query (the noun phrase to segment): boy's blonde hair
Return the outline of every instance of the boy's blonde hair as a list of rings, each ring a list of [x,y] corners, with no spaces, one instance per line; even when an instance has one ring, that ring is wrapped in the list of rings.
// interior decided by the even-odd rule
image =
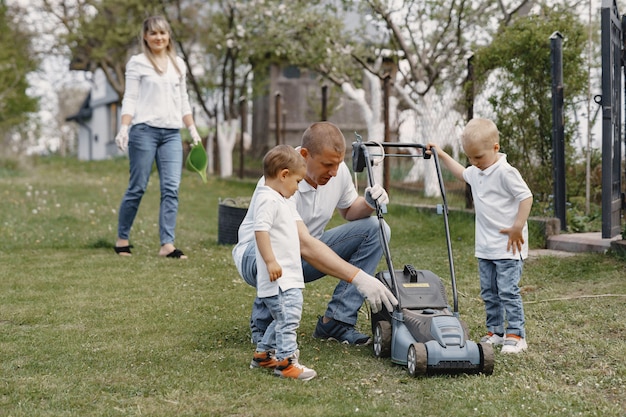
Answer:
[[[462,146],[470,143],[477,144],[479,143],[489,147],[499,143],[499,133],[497,127],[494,122],[488,119],[478,118],[469,121],[465,127],[461,135]]]
[[[306,170],[306,163],[302,155],[291,146],[282,144],[276,146],[267,152],[263,159],[263,170],[265,178],[276,178],[282,169],[287,169],[291,172],[296,172],[299,170]]]
[[[151,31],[166,31],[169,35],[169,41],[166,49],[166,53],[180,77],[183,75],[177,63],[177,58],[171,27],[167,20],[161,16],[150,16],[144,20],[140,37],[143,52],[151,63],[158,74],[162,75],[163,72],[156,63],[155,56],[144,37]]]

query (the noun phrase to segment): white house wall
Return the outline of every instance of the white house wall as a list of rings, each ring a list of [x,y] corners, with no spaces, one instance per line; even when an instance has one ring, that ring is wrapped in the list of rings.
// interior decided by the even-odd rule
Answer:
[[[117,127],[119,124],[119,111],[113,110],[117,108],[118,96],[108,82],[102,70],[98,69],[94,73],[90,105],[93,114],[89,120],[85,120],[79,126],[78,155],[79,160],[100,160],[118,156],[122,154],[117,148],[114,141]]]

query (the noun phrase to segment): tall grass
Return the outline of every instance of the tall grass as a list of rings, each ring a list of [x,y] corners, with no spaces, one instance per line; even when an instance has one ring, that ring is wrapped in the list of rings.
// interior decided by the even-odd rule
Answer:
[[[373,357],[370,347],[353,348],[311,338],[317,315],[322,314],[336,281],[331,277],[308,285],[299,337],[302,362],[318,371],[318,378],[305,383],[275,378],[265,371],[248,369],[253,347],[249,340],[248,321],[254,290],[240,279],[230,257],[231,245],[217,245],[218,198],[250,196],[256,180],[223,180],[212,178],[204,185],[196,175],[185,171],[181,190],[176,245],[191,257],[186,261],[158,258],[158,177],[153,177],[132,231],[133,257],[117,257],[112,249],[116,233],[118,204],[127,183],[127,161],[123,159],[90,163],[51,158],[34,160],[30,166],[8,166],[0,170],[0,416],[380,416],[625,416],[626,326],[623,319],[625,263],[602,254],[582,254],[566,258],[546,257],[527,261],[523,279],[529,351],[516,357],[497,354],[494,375],[409,377],[404,369]],[[392,203],[386,218],[392,229],[391,253],[397,268],[408,262],[419,268],[430,269],[449,281],[441,216]],[[473,255],[473,223],[466,215],[454,214],[450,218],[461,313],[475,341],[484,333],[484,314]],[[363,331],[370,332],[366,307],[362,309],[358,325]]]

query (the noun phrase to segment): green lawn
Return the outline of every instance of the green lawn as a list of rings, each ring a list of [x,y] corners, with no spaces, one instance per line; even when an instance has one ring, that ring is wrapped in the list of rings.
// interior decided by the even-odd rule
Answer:
[[[116,256],[112,248],[116,235],[118,203],[127,184],[128,162],[124,159],[89,163],[52,158],[0,165],[0,416],[319,416],[626,416],[626,341],[626,325],[624,321],[626,262],[610,255],[582,254],[562,259],[551,256],[527,261],[523,279],[529,350],[520,356],[505,356],[497,352],[494,375],[409,377],[403,368],[373,357],[370,347],[352,348],[311,338],[317,315],[322,314],[336,281],[329,277],[307,286],[299,339],[302,363],[317,370],[318,378],[308,382],[277,379],[266,371],[247,368],[254,348],[249,339],[248,318],[255,291],[240,279],[230,257],[231,245],[217,245],[218,199],[250,195],[256,180],[220,180],[213,177],[204,185],[197,175],[185,171],[181,191],[176,245],[191,257],[187,261],[158,258],[158,177],[154,175],[137,217],[131,238],[134,247],[132,259]],[[431,269],[449,282],[442,217],[392,204],[386,217],[392,229],[391,251],[397,268],[408,262],[421,269]],[[484,315],[473,253],[473,222],[467,215],[453,213],[450,219],[462,318],[468,323],[473,341],[484,333]],[[367,309],[363,308],[358,327],[369,333]]]

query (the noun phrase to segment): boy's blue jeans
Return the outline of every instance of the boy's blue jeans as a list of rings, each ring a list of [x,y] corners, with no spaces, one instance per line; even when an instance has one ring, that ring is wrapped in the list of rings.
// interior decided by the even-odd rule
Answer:
[[[319,240],[328,246],[343,259],[371,275],[374,274],[382,256],[382,246],[380,242],[380,224],[375,216],[348,222],[324,232]],[[358,311],[364,300],[362,295],[357,291],[355,286],[340,280],[335,289],[331,300],[328,305],[325,316],[344,323],[355,326],[358,316]],[[260,300],[256,298],[253,304],[250,323],[252,334],[253,343],[257,343],[272,320],[270,313]],[[252,242],[247,248],[242,259],[242,270],[244,280],[250,285],[256,287],[256,278],[257,270],[255,252],[255,246]],[[303,260],[304,281],[308,283],[326,276]],[[385,223],[385,229],[387,236],[391,235],[389,228]]]
[[[159,174],[161,197],[159,219],[159,233],[161,245],[174,242],[178,205],[178,192],[181,179],[183,154],[181,137],[179,129],[168,129],[156,128],[143,124],[133,125],[130,130],[128,148],[130,163],[130,171],[129,184],[119,208],[118,223],[118,238],[123,239],[129,239],[129,235],[141,201],[147,188],[154,161]]]
[[[480,280],[481,296],[485,304],[486,316],[486,326],[488,331],[501,334],[503,333],[516,335],[525,338],[525,322],[523,305],[519,285],[524,261],[512,259],[490,260],[478,258],[478,264]],[[505,319],[508,323],[505,329]]]
[[[297,349],[297,335],[296,331],[301,320],[303,300],[302,290],[298,287],[284,291],[280,290],[278,295],[259,299],[270,312],[273,318],[273,320],[266,330],[262,339],[257,345],[256,351],[264,352],[275,349],[276,351],[276,358],[280,361],[293,355]]]

